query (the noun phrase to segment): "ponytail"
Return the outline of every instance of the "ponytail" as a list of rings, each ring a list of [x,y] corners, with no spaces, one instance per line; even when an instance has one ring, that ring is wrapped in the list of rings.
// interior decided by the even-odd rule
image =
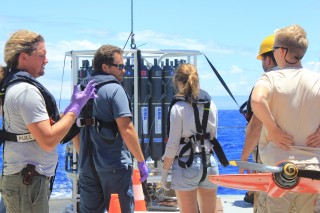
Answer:
[[[175,89],[177,92],[177,96],[182,96],[191,103],[193,103],[196,99],[197,101],[200,92],[199,79],[196,67],[194,65],[190,64],[183,64],[177,68],[173,77],[173,82]],[[182,85],[183,86],[179,88],[178,83],[179,85],[179,81]]]

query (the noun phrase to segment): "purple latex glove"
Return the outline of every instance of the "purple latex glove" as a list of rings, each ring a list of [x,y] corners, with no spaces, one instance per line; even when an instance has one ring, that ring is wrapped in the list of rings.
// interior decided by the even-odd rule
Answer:
[[[141,179],[140,177],[140,182],[144,182],[148,177],[149,173],[149,168],[147,166],[145,161],[141,162],[138,162],[138,170],[139,168]]]
[[[74,85],[74,91],[72,96],[70,105],[65,109],[64,114],[65,114],[68,112],[72,112],[76,114],[76,116],[78,116],[82,108],[87,102],[90,98],[95,98],[99,97],[95,94],[96,90],[95,87],[97,84],[93,82],[95,81],[90,81],[87,85],[84,91],[78,91],[78,86],[76,85]]]

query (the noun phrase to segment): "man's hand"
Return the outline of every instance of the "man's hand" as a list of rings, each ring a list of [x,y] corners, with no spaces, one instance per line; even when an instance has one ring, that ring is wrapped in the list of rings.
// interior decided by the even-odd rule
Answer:
[[[289,150],[290,148],[290,146],[294,145],[293,137],[287,134],[278,126],[272,129],[268,130],[268,141],[270,141],[272,142],[281,148],[285,150]]]
[[[138,170],[139,168],[141,179],[140,177],[140,182],[144,182],[148,177],[149,173],[149,170],[147,166],[145,161],[141,162],[138,162]]]
[[[254,173],[250,171],[252,170],[241,168],[243,167],[239,167],[239,174],[244,174],[246,170],[246,172],[247,174]],[[241,157],[241,161],[247,161],[248,163],[248,159],[242,159]]]
[[[78,91],[78,89],[77,85],[74,85],[74,91],[72,96],[70,105],[65,109],[64,114],[69,113],[67,112],[72,112],[76,114],[76,116],[78,116],[82,108],[87,102],[90,98],[97,98],[97,96],[95,92],[96,91],[95,87],[97,84],[93,82],[95,81],[90,81],[87,85],[84,91]]]
[[[320,147],[320,127],[318,127],[318,128],[315,133],[314,133],[307,137],[306,145],[309,147]]]

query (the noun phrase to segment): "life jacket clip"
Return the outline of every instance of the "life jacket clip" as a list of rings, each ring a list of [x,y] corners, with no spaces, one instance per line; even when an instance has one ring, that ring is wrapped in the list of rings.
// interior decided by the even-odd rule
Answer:
[[[77,118],[76,123],[78,127],[91,126],[95,126],[96,122],[95,117],[90,117],[92,118]]]

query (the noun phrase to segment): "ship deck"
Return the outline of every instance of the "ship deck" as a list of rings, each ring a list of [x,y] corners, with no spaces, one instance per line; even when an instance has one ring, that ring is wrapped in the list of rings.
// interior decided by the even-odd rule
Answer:
[[[241,213],[246,213],[253,212],[253,205],[245,202],[244,200],[243,202],[243,195],[218,195],[217,204],[217,213],[230,213],[234,212]],[[75,213],[72,209],[72,198],[54,198],[50,199],[50,212],[55,213]],[[178,212],[178,210],[174,211],[166,210],[150,210],[146,212],[155,212],[153,213],[162,212]],[[144,212],[142,211],[136,211],[139,212]]]

